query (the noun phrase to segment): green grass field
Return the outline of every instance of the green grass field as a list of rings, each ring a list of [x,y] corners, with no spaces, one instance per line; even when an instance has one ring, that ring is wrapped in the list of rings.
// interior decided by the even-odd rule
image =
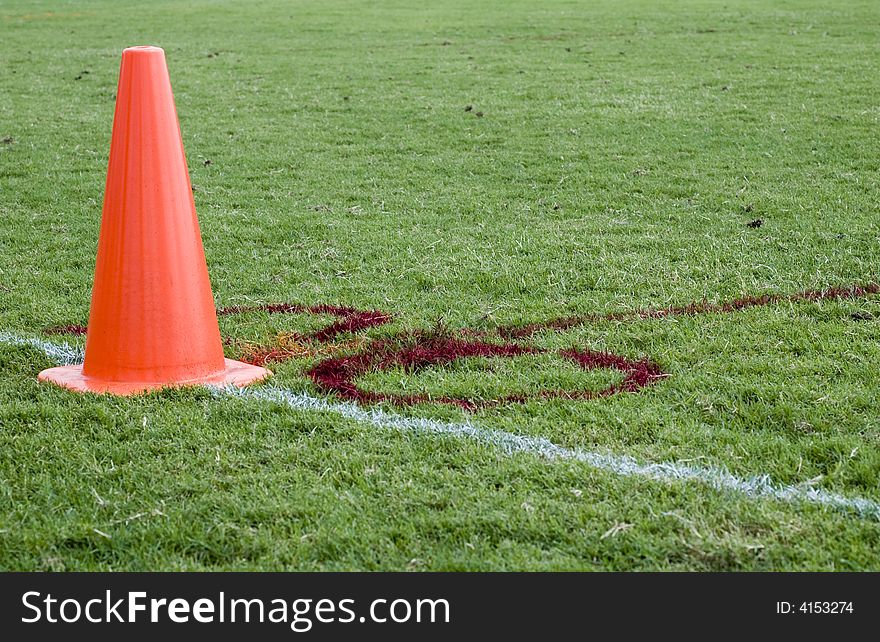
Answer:
[[[449,334],[552,319],[869,283],[878,280],[880,220],[880,8],[875,1],[764,0],[474,1],[116,2],[100,2],[0,2],[0,333],[84,345],[82,338],[44,335],[46,327],[87,321],[120,54],[126,45],[157,44],[166,50],[217,306],[271,302],[330,303],[392,312],[394,323],[339,338],[336,355],[359,349],[355,341],[420,330]],[[0,570],[880,570],[880,522],[875,515],[712,488],[711,484],[615,474],[580,462],[512,454],[483,441],[396,429],[252,398],[219,397],[204,389],[169,390],[129,399],[76,395],[35,380],[53,362],[39,349],[0,343]],[[431,402],[408,407],[379,404],[389,417],[419,417],[535,438],[580,451],[727,471],[741,479],[765,475],[776,484],[880,502],[880,295],[839,300],[785,301],[732,313],[591,322],[565,331],[542,331],[519,343],[548,348],[581,347],[655,361],[669,376],[648,388],[594,400],[533,399],[470,410]],[[586,371],[550,352],[538,355],[468,359],[415,372],[400,368],[368,373],[357,382],[364,389],[394,394],[457,395],[486,400],[549,388],[603,388],[621,377],[606,369]],[[240,357],[243,347],[325,325],[322,317],[253,313],[220,317],[230,358]],[[300,357],[272,365],[273,385],[340,403],[305,375],[319,357]]]

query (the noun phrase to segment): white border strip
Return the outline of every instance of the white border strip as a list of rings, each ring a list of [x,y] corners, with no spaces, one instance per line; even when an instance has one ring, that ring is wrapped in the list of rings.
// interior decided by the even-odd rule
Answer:
[[[775,484],[767,474],[742,479],[719,467],[696,467],[675,462],[641,463],[629,456],[602,453],[562,447],[545,438],[525,436],[496,429],[484,428],[468,423],[455,423],[415,417],[408,417],[377,408],[364,408],[351,403],[335,402],[276,386],[241,388],[231,387],[210,387],[215,395],[262,401],[284,405],[294,410],[331,413],[356,422],[382,428],[421,435],[457,437],[500,449],[505,455],[530,454],[551,461],[573,461],[585,464],[595,469],[624,477],[639,477],[662,481],[698,482],[718,490],[735,492],[751,498],[807,503],[855,513],[864,518],[880,521],[880,503],[864,497],[849,497],[803,484],[795,485]],[[82,361],[82,350],[65,343],[54,344],[38,339],[25,338],[6,332],[0,332],[0,343],[36,348],[63,366]]]

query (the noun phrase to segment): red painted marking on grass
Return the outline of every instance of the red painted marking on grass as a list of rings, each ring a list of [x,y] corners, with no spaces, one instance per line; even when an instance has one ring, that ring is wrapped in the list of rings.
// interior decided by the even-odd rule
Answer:
[[[360,352],[346,356],[326,358],[306,372],[319,388],[347,399],[366,403],[387,401],[400,405],[434,402],[451,404],[470,409],[507,403],[521,403],[534,398],[594,399],[625,392],[637,392],[667,376],[658,365],[648,359],[634,360],[610,353],[573,348],[559,351],[559,355],[573,361],[586,370],[602,368],[615,369],[625,374],[621,381],[601,390],[549,390],[529,395],[511,395],[491,400],[476,400],[459,397],[378,393],[360,389],[354,381],[368,372],[400,367],[412,373],[434,365],[445,365],[460,359],[476,357],[513,357],[528,354],[547,354],[547,349],[512,343],[490,343],[483,340],[490,332],[462,328],[456,337],[444,337],[421,332],[398,335],[395,340],[375,340]],[[337,320],[324,328],[305,335],[291,334],[280,335],[271,345],[245,345],[246,361],[259,365],[307,356],[314,357],[363,348],[363,341],[325,345],[342,333],[352,333],[389,323],[393,315],[376,310],[366,311],[350,307],[321,304],[308,306],[290,303],[268,303],[248,306],[233,306],[217,309],[218,316],[260,311],[275,314],[311,314],[336,316]],[[784,302],[839,300],[861,298],[880,293],[880,285],[874,282],[782,295],[745,296],[731,301],[715,304],[705,301],[664,308],[650,308],[602,314],[590,314],[562,317],[539,323],[498,327],[497,332],[502,338],[515,340],[529,337],[542,330],[564,330],[593,322],[633,320],[732,312]],[[71,324],[47,328],[46,333],[65,334],[85,334],[85,326]],[[224,345],[237,345],[232,339],[224,338]]]
[[[595,396],[607,396],[621,392],[635,392],[658,381],[658,380],[669,376],[661,370],[659,365],[647,358],[635,360],[611,353],[602,351],[582,350],[573,348],[560,351],[561,355],[574,361],[586,370],[603,368],[614,369],[626,374],[622,381],[607,388],[595,394]]]
[[[592,323],[604,321],[623,321],[637,319],[656,319],[674,316],[693,316],[701,314],[722,313],[731,313],[754,307],[766,306],[783,302],[838,300],[861,298],[880,293],[880,284],[868,283],[842,287],[833,287],[823,290],[809,290],[788,295],[778,294],[755,296],[746,296],[726,302],[714,304],[705,301],[664,308],[651,308],[602,314],[590,314],[562,317],[543,322],[520,325],[506,326],[498,328],[499,335],[506,338],[521,338],[530,336],[542,330],[564,330]]]
[[[610,353],[576,349],[562,350],[558,354],[573,361],[586,370],[608,368],[623,372],[625,376],[623,380],[602,390],[548,390],[533,394],[516,394],[490,400],[476,400],[468,398],[447,396],[433,397],[424,394],[408,395],[373,392],[362,389],[356,383],[356,379],[371,371],[381,371],[399,367],[412,374],[431,366],[446,365],[460,359],[476,357],[513,357],[530,354],[547,354],[548,350],[538,347],[507,343],[499,344],[448,337],[429,336],[423,333],[415,333],[404,338],[413,342],[402,346],[387,340],[375,341],[358,354],[325,359],[306,372],[318,387],[324,391],[358,403],[390,402],[402,406],[431,402],[455,405],[468,410],[511,403],[522,403],[535,398],[589,399],[605,397],[622,392],[635,392],[666,376],[658,365],[646,359],[635,361]]]
[[[336,316],[340,319],[323,328],[297,338],[322,342],[330,340],[343,333],[353,333],[388,323],[394,318],[391,314],[375,310],[367,311],[345,306],[322,304],[307,306],[290,303],[268,303],[248,306],[234,306],[219,308],[216,313],[222,316],[261,311],[273,314],[304,314]]]
[[[86,334],[87,328],[84,326],[76,324],[64,324],[66,325],[61,325],[49,327],[44,330],[44,334],[54,334],[75,335],[77,336]]]

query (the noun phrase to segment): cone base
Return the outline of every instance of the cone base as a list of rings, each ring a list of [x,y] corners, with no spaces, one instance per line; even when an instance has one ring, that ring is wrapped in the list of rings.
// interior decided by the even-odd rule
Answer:
[[[268,369],[229,359],[224,359],[225,367],[222,372],[198,379],[163,383],[149,382],[125,382],[109,381],[83,375],[82,364],[50,368],[39,373],[38,380],[53,383],[64,388],[78,392],[105,393],[122,396],[128,396],[159,389],[171,387],[206,385],[222,386],[231,385],[242,387],[254,382],[264,379],[272,374]]]

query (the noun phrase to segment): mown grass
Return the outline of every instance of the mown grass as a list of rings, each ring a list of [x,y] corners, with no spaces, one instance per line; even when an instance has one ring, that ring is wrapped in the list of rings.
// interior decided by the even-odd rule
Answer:
[[[416,328],[481,329],[575,313],[608,312],[877,280],[880,92],[876,83],[880,9],[872,2],[722,0],[508,3],[445,0],[426,5],[308,0],[294,3],[174,2],[5,2],[0,14],[0,328],[35,337],[50,325],[86,322],[120,50],[132,44],[159,44],[167,53],[217,304],[263,302],[335,303],[396,313],[394,323],[365,333],[377,338]],[[859,570],[880,568],[880,524],[812,506],[757,501],[695,485],[618,478],[580,465],[513,456],[459,440],[401,435],[322,415],[191,391],[166,391],[128,400],[72,395],[35,381],[48,360],[34,350],[0,346],[0,569],[522,569]],[[880,500],[880,296],[856,300],[779,304],[738,313],[596,324],[534,337],[545,348],[587,347],[656,360],[671,377],[645,391],[591,402],[538,401],[471,412],[428,404],[404,412],[546,437],[562,445],[656,460],[678,460]],[[467,364],[412,375],[370,375],[361,382],[378,390],[500,394],[538,383],[580,384],[582,373],[526,360]],[[256,314],[222,318],[223,333],[240,342],[263,342],[282,332],[315,330],[326,318]],[[304,373],[314,359],[274,365],[277,384],[316,393]]]

